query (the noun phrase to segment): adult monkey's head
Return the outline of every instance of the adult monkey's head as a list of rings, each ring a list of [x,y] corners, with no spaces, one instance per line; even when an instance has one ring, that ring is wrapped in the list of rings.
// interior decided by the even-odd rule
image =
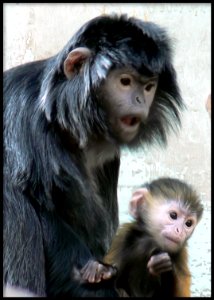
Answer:
[[[100,16],[85,23],[58,55],[57,63],[52,79],[57,79],[54,74],[65,80],[65,84],[63,102],[57,104],[58,109],[54,115],[53,111],[55,106],[53,101],[44,107],[49,121],[53,116],[64,129],[72,131],[72,134],[83,147],[91,136],[104,137],[116,144],[127,144],[133,147],[142,143],[150,144],[156,142],[166,145],[168,130],[178,128],[180,124],[180,111],[184,106],[177,83],[175,71],[172,62],[170,41],[165,30],[151,22],[144,22],[140,20],[123,16]],[[48,101],[48,94],[52,94],[50,81],[44,92],[43,101]]]

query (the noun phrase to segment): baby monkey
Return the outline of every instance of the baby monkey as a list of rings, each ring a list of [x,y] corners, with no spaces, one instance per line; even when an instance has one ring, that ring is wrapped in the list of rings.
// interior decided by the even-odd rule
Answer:
[[[191,186],[184,182],[177,179],[169,178],[160,178],[144,185],[134,193],[130,202],[130,211],[135,220],[130,223],[123,224],[116,234],[109,252],[102,262],[90,260],[83,268],[80,272],[82,279],[90,283],[97,283],[102,281],[111,279],[121,297],[125,296],[142,297],[190,297],[190,292],[191,276],[188,265],[187,249],[186,245],[195,228],[202,216],[203,211],[203,207],[196,192]]]

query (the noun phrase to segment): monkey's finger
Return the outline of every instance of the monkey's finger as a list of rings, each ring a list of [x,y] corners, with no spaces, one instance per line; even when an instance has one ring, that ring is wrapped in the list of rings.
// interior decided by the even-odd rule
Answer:
[[[107,271],[102,273],[102,278],[105,280],[110,279],[112,276],[112,272],[111,271]]]
[[[161,268],[160,268],[157,270],[155,271],[158,272],[159,274],[167,272],[172,270],[172,265],[170,266],[165,266]]]
[[[97,262],[96,261],[96,265],[95,263],[92,271],[90,275],[90,282],[92,283],[96,283],[100,282],[102,278],[102,274],[104,267],[103,265]]]
[[[152,268],[148,268],[150,274],[154,276],[158,276],[159,274]]]
[[[172,265],[172,264],[171,260],[166,258],[167,259],[159,260],[152,260],[148,262],[147,267],[160,268],[163,266],[165,266]]]
[[[93,275],[91,270],[91,272],[88,270],[86,270],[86,272],[82,274],[82,279],[89,282],[94,282],[94,273]]]
[[[172,264],[171,260],[162,260],[164,261],[159,261],[155,263],[153,262],[152,261],[149,265],[148,263],[147,266],[149,270],[149,272],[153,275],[159,275],[164,272],[166,272],[172,270]]]
[[[159,254],[151,256],[151,257],[147,265],[149,267],[154,265],[158,265],[160,263],[164,262],[171,261],[171,259],[169,255],[167,254],[169,253],[162,253],[160,254]]]
[[[94,261],[90,260],[83,266],[84,267],[80,270],[80,274],[84,274],[87,270],[87,269],[91,268],[92,265]]]
[[[172,264],[171,259],[167,257],[163,257],[162,259],[158,258],[159,259],[153,258],[151,258],[148,263],[147,266],[148,267],[156,266],[157,267],[164,265],[169,265],[167,264],[171,265]]]
[[[155,275],[159,275],[164,272],[166,272],[172,269],[172,263],[170,258],[168,254],[166,253],[161,253],[163,254],[154,255],[151,257],[147,265],[147,266],[149,270],[150,274]]]
[[[97,283],[101,281],[101,276],[99,272],[97,274],[96,271],[92,271],[92,272],[88,274],[88,279],[87,277],[88,282],[93,283]]]
[[[157,269],[155,268],[149,268],[149,273],[154,276],[159,276],[161,274],[172,270],[172,266],[165,266],[162,268]]]
[[[82,278],[87,281],[91,283],[94,283],[95,281],[97,266],[98,268],[99,263],[95,261],[89,261],[86,265],[81,271],[82,271]]]
[[[107,279],[109,279],[113,277],[117,274],[117,269],[115,267],[109,266],[107,271],[102,274],[102,278],[106,280]]]
[[[150,268],[151,268],[158,272],[161,270],[167,269],[171,269],[172,268],[172,264],[171,261],[166,261],[168,262],[159,263],[161,264],[151,266]]]
[[[95,275],[95,279],[94,279],[96,283],[100,282],[101,281],[103,277],[102,276],[105,269],[104,265],[100,264],[98,264],[96,270]]]

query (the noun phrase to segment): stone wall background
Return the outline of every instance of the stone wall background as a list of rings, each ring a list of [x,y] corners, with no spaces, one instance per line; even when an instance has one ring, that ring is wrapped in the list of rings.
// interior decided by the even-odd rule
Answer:
[[[3,28],[4,70],[26,62],[45,58],[57,54],[81,25],[88,20],[101,14],[114,12],[123,13],[146,20],[156,22],[160,25],[166,27],[174,42],[174,62],[182,94],[187,107],[182,120],[182,129],[177,136],[171,135],[167,149],[152,148],[140,150],[130,153],[126,148],[122,152],[121,168],[118,191],[121,223],[129,220],[128,211],[128,204],[132,191],[144,182],[163,176],[173,176],[187,181],[196,187],[204,204],[205,210],[203,218],[189,242],[190,266],[193,275],[192,286],[192,296],[200,297],[211,296],[211,222],[210,218],[211,188],[211,121],[205,106],[206,100],[211,91],[211,5],[207,3],[194,3],[190,4],[176,3],[113,4],[107,3],[93,4],[89,3],[25,4],[21,3],[3,5]]]

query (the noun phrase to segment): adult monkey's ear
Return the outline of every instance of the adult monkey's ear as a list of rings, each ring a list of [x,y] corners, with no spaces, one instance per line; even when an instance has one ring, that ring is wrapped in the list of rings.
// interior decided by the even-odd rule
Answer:
[[[143,204],[146,197],[149,193],[148,189],[144,188],[139,188],[141,189],[136,190],[133,194],[129,204],[129,211],[132,217],[135,217],[133,218],[137,219],[141,218],[140,213],[140,212],[142,208],[142,204]]]
[[[88,48],[84,47],[78,47],[80,48],[76,48],[70,52],[64,62],[64,73],[68,79],[71,79],[75,74],[80,72],[82,67],[87,59],[90,57],[91,57],[91,52]]]

